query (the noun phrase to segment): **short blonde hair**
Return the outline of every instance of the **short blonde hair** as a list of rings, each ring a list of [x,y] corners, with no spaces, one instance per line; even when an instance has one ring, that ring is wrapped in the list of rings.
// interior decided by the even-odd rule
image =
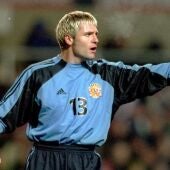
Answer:
[[[69,35],[73,37],[74,38],[79,27],[80,23],[84,22],[88,22],[92,23],[97,26],[97,21],[95,17],[90,13],[89,12],[77,11],[72,11],[72,12],[65,14],[61,19],[57,25],[56,30],[56,37],[58,42],[61,49],[63,49],[67,48],[67,45],[64,38],[65,38],[66,35]]]

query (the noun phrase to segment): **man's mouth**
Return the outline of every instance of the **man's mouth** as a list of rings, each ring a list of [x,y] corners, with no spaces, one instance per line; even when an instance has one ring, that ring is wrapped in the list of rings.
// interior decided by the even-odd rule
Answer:
[[[97,48],[98,47],[93,47],[89,49],[93,52],[96,52]]]

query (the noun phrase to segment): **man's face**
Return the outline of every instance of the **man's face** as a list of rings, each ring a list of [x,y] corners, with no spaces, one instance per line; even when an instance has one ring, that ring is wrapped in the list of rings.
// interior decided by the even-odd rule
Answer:
[[[72,48],[74,56],[77,57],[84,59],[94,59],[96,56],[97,45],[99,41],[97,35],[98,35],[98,31],[96,26],[94,24],[86,22],[82,22],[84,23],[81,23],[75,37],[73,41]]]

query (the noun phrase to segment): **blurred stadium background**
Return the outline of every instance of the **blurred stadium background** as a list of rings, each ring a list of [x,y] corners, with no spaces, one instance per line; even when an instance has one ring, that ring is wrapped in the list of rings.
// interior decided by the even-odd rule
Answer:
[[[94,14],[98,20],[100,44],[99,43],[98,57],[106,58],[111,61],[122,61],[128,64],[138,63],[136,64],[170,62],[170,0],[74,0],[0,0],[0,98],[2,97],[18,75],[29,64],[55,56],[59,51],[57,43],[55,39],[55,28],[58,21],[65,13],[74,10],[83,10],[88,11]],[[108,140],[104,146],[98,149],[102,157],[103,163],[102,170],[170,170],[170,88],[165,88],[164,90],[151,97],[144,98],[125,105],[119,109],[111,126]],[[31,145],[25,136],[25,127],[21,127],[12,134],[0,136],[0,170],[22,170]]]

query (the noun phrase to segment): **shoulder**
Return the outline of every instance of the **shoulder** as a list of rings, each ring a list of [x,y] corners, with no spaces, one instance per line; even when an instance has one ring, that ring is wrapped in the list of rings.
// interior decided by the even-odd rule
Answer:
[[[48,59],[35,63],[32,64],[25,68],[27,69],[23,70],[23,72],[25,72],[30,73],[28,72],[32,73],[39,70],[54,66],[59,64],[60,62],[61,64],[61,59],[57,56],[49,59]]]
[[[28,79],[29,78],[34,77],[34,75],[38,75],[36,74],[41,72],[41,71],[49,69],[49,68],[52,69],[53,67],[54,66],[59,64],[61,60],[57,57],[53,57],[53,58],[48,59],[35,63],[32,64],[26,67],[21,73],[18,77],[20,80],[20,78],[24,79]]]

